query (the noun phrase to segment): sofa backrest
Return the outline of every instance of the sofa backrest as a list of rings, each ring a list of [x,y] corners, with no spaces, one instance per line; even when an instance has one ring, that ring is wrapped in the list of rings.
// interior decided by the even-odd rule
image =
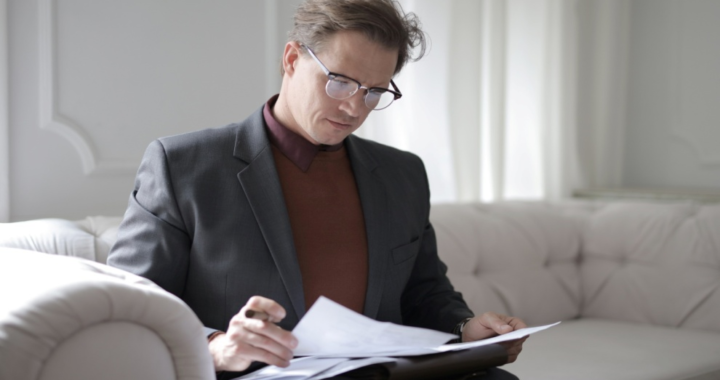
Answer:
[[[118,217],[108,217],[96,216],[77,221],[72,221],[61,219],[41,219],[11,223],[0,223],[0,247],[14,248],[61,255],[78,257],[101,263],[106,263],[108,254],[117,237],[117,229],[122,219]]]
[[[492,311],[520,317],[533,326],[578,317],[582,303],[578,263],[581,240],[582,224],[575,221],[588,212],[581,208],[576,211],[580,217],[565,215],[547,204],[529,203],[476,204],[441,204],[432,206],[431,219],[437,238],[439,255],[448,266],[448,274],[455,288],[462,293],[470,308],[477,314],[487,311]]]
[[[521,317],[533,325],[580,317],[600,318],[720,331],[720,205],[685,203],[648,203],[568,201],[556,203],[526,202],[483,204],[439,204],[432,207],[431,218],[437,237],[439,255],[448,266],[448,276],[475,312],[494,311]],[[0,224],[0,246],[80,257],[103,263],[115,239],[121,217],[90,217],[80,221],[49,219]]]
[[[667,326],[712,330],[720,332],[720,205],[704,205],[689,203],[654,204],[650,203],[609,203],[594,213],[584,231],[581,270],[584,303],[582,317],[618,319]]]
[[[472,309],[477,313],[491,310],[518,316],[533,325],[578,317],[611,319],[659,325],[720,331],[720,205],[685,203],[576,202],[538,203],[457,204],[434,205],[431,217],[437,235],[439,254],[449,267],[448,274],[456,288],[462,292]]]

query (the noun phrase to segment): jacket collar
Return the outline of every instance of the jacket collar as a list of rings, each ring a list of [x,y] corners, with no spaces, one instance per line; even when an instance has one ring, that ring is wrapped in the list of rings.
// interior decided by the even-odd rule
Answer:
[[[233,156],[247,164],[237,175],[271,254],[277,267],[298,321],[305,313],[304,296],[300,269],[296,254],[290,222],[273,156],[265,129],[265,123],[261,107],[238,126]],[[379,167],[377,160],[373,157],[369,143],[351,134],[345,141],[357,185],[365,220],[368,243],[368,287],[366,295],[364,314],[372,319],[377,316],[385,281],[385,273],[389,260],[387,228],[383,210],[388,209],[386,190],[384,184],[373,172]]]

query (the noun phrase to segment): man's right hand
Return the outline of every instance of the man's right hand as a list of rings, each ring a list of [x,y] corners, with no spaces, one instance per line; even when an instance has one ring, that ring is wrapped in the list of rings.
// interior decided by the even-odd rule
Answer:
[[[258,296],[251,297],[244,307],[231,320],[226,333],[222,333],[214,337],[209,343],[209,347],[216,371],[241,371],[247,369],[253,360],[286,368],[293,356],[292,350],[297,347],[298,341],[289,331],[284,330],[275,324],[283,319],[286,314],[285,309],[273,300]],[[269,316],[269,321],[247,318],[245,314],[247,310],[266,312]]]

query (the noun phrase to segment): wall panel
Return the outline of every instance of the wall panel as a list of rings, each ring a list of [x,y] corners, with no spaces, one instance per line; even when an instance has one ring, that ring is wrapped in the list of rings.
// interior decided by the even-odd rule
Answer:
[[[720,65],[720,23],[720,2],[704,0],[638,0],[631,2],[631,17],[627,121],[627,136],[624,185],[629,187],[719,190],[720,186],[720,155],[717,148],[720,143]]]
[[[275,38],[268,42],[265,36],[276,36],[288,28],[289,20],[279,19],[273,23],[266,22],[267,4],[261,0],[242,1],[222,0],[205,3],[195,1],[93,0],[45,0],[29,1],[11,0],[8,7],[10,35],[10,95],[12,102],[8,135],[10,144],[10,220],[20,220],[43,217],[81,218],[87,215],[120,215],[124,212],[136,170],[146,146],[156,138],[240,121],[262,104],[273,90],[268,88],[267,71],[277,72],[277,62],[267,65],[268,49],[282,49],[282,42]],[[274,14],[285,14],[287,5],[277,5]]]

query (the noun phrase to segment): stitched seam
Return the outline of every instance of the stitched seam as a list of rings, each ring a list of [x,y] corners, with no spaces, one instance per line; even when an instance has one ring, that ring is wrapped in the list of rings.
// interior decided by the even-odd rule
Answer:
[[[178,216],[180,217],[181,221],[185,228],[183,232],[187,235],[189,230],[188,226],[182,214],[182,212],[177,201],[176,193],[174,188],[175,186],[170,168],[167,164],[170,161],[167,155],[167,152],[161,140],[157,140],[162,150],[166,165],[164,165],[165,169],[169,182],[169,190],[171,194],[174,204],[174,206],[177,211]],[[173,225],[169,221],[168,224]],[[180,228],[173,226],[179,230]]]

